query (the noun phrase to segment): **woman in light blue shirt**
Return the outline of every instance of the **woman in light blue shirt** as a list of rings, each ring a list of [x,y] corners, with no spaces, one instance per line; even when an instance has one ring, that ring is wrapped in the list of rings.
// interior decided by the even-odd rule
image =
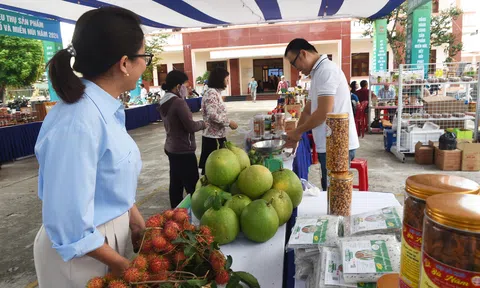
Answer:
[[[138,147],[125,128],[125,114],[122,104],[115,99],[123,92],[135,89],[137,81],[151,61],[152,55],[145,55],[144,39],[139,17],[131,11],[116,7],[105,7],[87,12],[78,19],[71,44],[65,49],[59,51],[48,64],[50,78],[56,92],[61,99],[48,114],[43,124],[34,150],[39,163],[39,176],[38,191],[42,204],[43,224],[34,242],[34,260],[40,288],[71,287],[85,287],[89,278],[105,275],[109,270],[119,277],[130,263],[124,256],[130,231],[135,248],[146,225],[135,204],[137,180],[142,164]],[[74,70],[84,75],[82,79],[77,77]],[[73,71],[70,63],[72,57],[74,58]]]

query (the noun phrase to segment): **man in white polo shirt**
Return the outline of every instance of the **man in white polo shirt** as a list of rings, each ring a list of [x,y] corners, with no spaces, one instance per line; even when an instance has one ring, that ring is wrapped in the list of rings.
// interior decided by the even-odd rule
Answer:
[[[327,55],[320,55],[314,47],[304,39],[297,38],[291,41],[288,45],[285,52],[285,57],[296,69],[301,71],[305,75],[311,75],[311,84],[307,103],[302,114],[296,129],[288,133],[289,140],[300,141],[302,133],[312,130],[313,137],[315,142],[322,173],[322,187],[324,191],[327,187],[326,150],[326,122],[327,113],[349,113],[349,136],[350,162],[355,156],[355,150],[359,148],[359,143],[352,108],[349,87],[345,76],[342,70],[334,63],[327,58]]]

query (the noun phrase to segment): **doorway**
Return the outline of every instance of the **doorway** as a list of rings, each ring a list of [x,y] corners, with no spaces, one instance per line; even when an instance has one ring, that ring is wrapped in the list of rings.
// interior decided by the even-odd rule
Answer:
[[[276,93],[277,88],[280,77],[284,75],[283,68],[283,58],[274,58],[272,59],[253,59],[253,65],[254,77],[258,84],[258,93]]]
[[[166,77],[168,73],[167,70],[167,65],[165,64],[159,64],[161,65],[157,65],[157,72],[158,82],[159,86],[166,82]]]

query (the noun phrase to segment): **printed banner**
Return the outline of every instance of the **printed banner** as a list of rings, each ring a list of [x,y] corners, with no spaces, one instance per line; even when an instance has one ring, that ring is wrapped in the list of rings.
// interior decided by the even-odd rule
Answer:
[[[409,64],[424,64],[429,63],[430,43],[430,30],[432,7],[431,2],[419,7],[409,14],[407,20],[407,40],[406,63]],[[425,69],[426,73],[429,69]]]
[[[372,64],[372,71],[377,72],[387,71],[387,19],[379,19],[374,21],[373,51]]]
[[[62,42],[60,28],[60,24],[58,21],[35,17],[24,14],[14,12],[0,9],[0,35],[16,36],[16,37],[36,39],[45,41]]]
[[[44,52],[44,57],[45,63],[48,63],[53,56],[60,50],[64,48],[63,47],[62,43],[47,41],[42,41]],[[50,81],[48,81],[49,92],[50,96],[50,101],[55,102],[53,101],[58,101],[58,96],[53,88],[53,87]],[[47,74],[48,76],[48,72],[47,70]]]

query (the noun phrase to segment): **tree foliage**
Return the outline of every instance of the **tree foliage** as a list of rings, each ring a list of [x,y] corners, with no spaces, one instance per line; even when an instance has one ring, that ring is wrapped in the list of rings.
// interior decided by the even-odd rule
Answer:
[[[160,34],[147,38],[145,45],[145,50],[146,54],[150,53],[154,55],[151,65],[147,67],[147,68],[141,78],[146,81],[153,81],[153,68],[160,64],[162,59],[160,56],[164,50],[163,48],[167,42],[168,34]]]
[[[6,87],[21,87],[33,84],[39,77],[44,68],[43,59],[43,47],[41,41],[10,36],[0,35],[0,99],[2,99]]]
[[[462,15],[462,10],[454,6],[443,10],[436,14],[433,14],[431,20],[431,47],[444,47],[444,50],[447,55],[446,62],[451,62],[453,58],[463,47],[462,43],[456,39],[456,37],[452,32],[452,22]],[[405,58],[406,44],[407,9],[407,1],[406,1],[395,9],[388,15],[385,17],[387,20],[387,39],[388,43],[392,49],[395,63],[404,63]],[[359,21],[367,27],[363,34],[365,36],[373,36],[373,20],[365,18]],[[438,2],[438,0],[433,0],[434,2]]]

